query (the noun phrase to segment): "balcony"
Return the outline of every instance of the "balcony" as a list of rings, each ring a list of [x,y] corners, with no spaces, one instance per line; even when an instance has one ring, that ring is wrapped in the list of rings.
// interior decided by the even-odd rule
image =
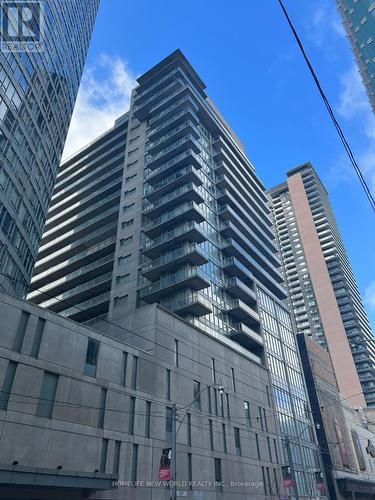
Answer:
[[[167,162],[163,164],[154,170],[148,169],[145,173],[144,179],[147,183],[151,185],[158,182],[178,169],[187,165],[192,164],[195,168],[200,169],[203,165],[203,161],[192,149],[188,149],[188,150],[181,153],[176,156]]]
[[[196,244],[194,243],[187,243],[173,251],[163,255],[142,267],[141,272],[143,276],[151,281],[154,281],[160,278],[160,274],[172,268],[182,264],[188,263],[195,266],[200,266],[208,262],[208,257],[205,251]]]
[[[205,217],[203,212],[195,202],[191,201],[178,206],[174,209],[164,213],[145,226],[143,230],[145,235],[151,238],[155,238],[161,233],[171,227],[175,226],[176,224],[188,221],[194,221],[199,223],[204,221]]]
[[[233,277],[228,280],[226,285],[226,289],[230,294],[248,304],[252,305],[256,304],[257,300],[255,292],[238,278],[237,277]]]
[[[241,263],[236,257],[231,257],[224,260],[223,268],[228,275],[235,277],[239,277],[245,284],[252,285],[254,282],[254,276],[248,268]]]
[[[152,156],[151,155],[147,155],[145,163],[147,167],[153,170],[162,164],[169,161],[182,152],[187,149],[192,149],[197,155],[202,150],[194,135],[191,133],[183,137],[182,137]]]
[[[180,99],[176,102],[173,103],[167,108],[155,115],[149,118],[148,122],[149,126],[157,127],[162,124],[166,121],[178,115],[184,108],[191,107],[198,111],[198,107],[190,95],[185,95]]]
[[[154,141],[158,138],[172,130],[182,122],[187,119],[192,122],[196,125],[200,122],[196,114],[196,109],[189,105],[184,109],[178,113],[174,113],[172,117],[164,121],[157,126],[156,126],[148,130],[148,136],[149,140]]]
[[[167,147],[177,140],[189,134],[190,134],[196,139],[198,139],[200,134],[194,123],[190,120],[186,120],[171,130],[165,133],[160,137],[156,139],[152,142],[149,142],[147,148],[147,152],[152,155],[157,154],[159,150]]]
[[[199,187],[196,187],[193,183],[189,183],[167,194],[161,198],[151,203],[146,202],[143,211],[144,215],[151,219],[158,218],[161,214],[165,213],[168,207],[176,203],[191,202],[202,203],[204,200],[203,195]]]
[[[234,299],[226,308],[227,312],[229,313],[240,321],[244,323],[249,326],[259,327],[260,322],[258,313],[251,307],[246,304],[246,303],[239,299]]]
[[[144,191],[144,195],[151,203],[158,199],[169,191],[183,184],[191,182],[198,186],[203,185],[203,175],[193,165],[189,165],[165,178],[161,180],[157,183],[152,186],[146,186]]]
[[[142,85],[137,91],[135,97],[135,101],[137,104],[143,101],[149,97],[150,93],[163,85],[168,81],[175,77],[177,73],[181,74],[180,68],[176,68],[168,73],[163,77],[158,79],[153,85],[147,86],[147,83]]]
[[[150,303],[157,302],[164,295],[173,293],[182,288],[188,288],[196,291],[201,290],[210,286],[210,282],[209,278],[201,269],[185,268],[171,275],[162,277],[161,279],[139,290],[139,298]]]
[[[191,242],[201,243],[207,239],[202,229],[196,222],[189,222],[177,227],[170,231],[164,233],[152,241],[146,243],[143,249],[143,254],[147,257],[154,259],[162,254],[164,250],[177,244],[184,241]]]
[[[275,294],[279,299],[286,299],[286,290],[281,284],[283,279],[280,273],[279,278],[279,282],[274,279],[267,271],[266,269],[256,262],[254,258],[249,255],[236,241],[230,238],[224,242],[222,246],[223,251],[229,256],[235,257],[247,267],[250,269],[254,276]]]
[[[161,104],[167,99],[169,99],[178,94],[183,90],[187,88],[183,81],[179,78],[177,78],[165,86],[160,90],[155,92],[151,95],[141,102],[139,102],[139,99],[134,103],[133,108],[133,112],[135,117],[142,121],[146,118],[151,109],[155,106],[159,99]]]
[[[196,317],[202,316],[208,314],[212,311],[212,307],[210,301],[203,293],[199,292],[192,292],[189,297],[178,298],[174,298],[162,301],[161,304],[162,306],[171,311],[182,316],[188,315],[192,315]]]
[[[264,345],[262,335],[243,323],[239,322],[240,323],[235,324],[233,329],[230,331],[229,335],[231,339],[237,342],[244,347],[249,350],[255,352],[260,355],[263,350]]]

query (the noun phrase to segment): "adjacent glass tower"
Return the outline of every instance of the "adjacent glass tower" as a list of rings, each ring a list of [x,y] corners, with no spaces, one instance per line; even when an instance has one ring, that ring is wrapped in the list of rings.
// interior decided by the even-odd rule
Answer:
[[[40,3],[43,28],[40,32],[41,51],[0,51],[0,260],[2,264],[0,278],[0,290],[23,297],[29,284],[41,237],[70,120],[78,89],[98,7],[100,0],[46,0]],[[9,9],[6,1],[1,3],[2,19],[6,16],[9,27],[14,21],[15,10]],[[19,2],[18,8],[22,8],[23,2]]]
[[[337,0],[338,9],[343,19],[344,25],[347,32],[363,82],[365,86],[372,108],[375,114],[375,13],[375,4],[373,0]]]
[[[311,164],[307,163],[287,172],[288,181],[273,188],[268,193],[289,295],[289,303],[298,332],[311,336],[330,352],[339,388],[342,394],[350,403],[364,406],[363,390],[368,406],[375,406],[375,343],[349,261],[330,204],[328,194]]]
[[[35,270],[30,298],[42,306],[61,311],[64,315],[116,335],[116,324],[121,325],[123,316],[148,303],[158,303],[225,344],[234,348],[270,370],[278,424],[283,435],[289,435],[292,443],[299,492],[302,497],[314,498],[318,495],[313,474],[319,467],[315,437],[295,340],[289,314],[283,303],[286,296],[265,190],[238,139],[205,94],[205,85],[181,52],[177,50],[139,78],[133,93],[129,112],[124,119],[122,180],[117,201],[117,234],[112,266],[110,291],[105,291],[108,307],[87,314],[87,297],[82,295],[82,284],[69,264],[62,261],[59,275],[42,264],[65,237],[59,225],[71,209],[63,192],[65,186],[59,183],[55,196],[62,204],[54,203]],[[100,200],[91,216],[85,215],[86,205],[77,204],[74,216],[68,219],[64,232],[78,232],[78,220],[85,216],[83,235],[99,230],[104,231],[108,224],[95,225],[106,209],[105,200]],[[69,171],[79,172],[79,165],[94,164],[100,148],[93,143],[81,156],[77,155],[62,166],[59,178]],[[98,275],[87,273],[84,268],[85,290],[96,287]],[[69,290],[59,295],[62,272]],[[101,155],[105,153],[105,139],[101,138]],[[83,199],[90,203],[90,196],[88,192]],[[113,146],[108,141],[108,154]]]

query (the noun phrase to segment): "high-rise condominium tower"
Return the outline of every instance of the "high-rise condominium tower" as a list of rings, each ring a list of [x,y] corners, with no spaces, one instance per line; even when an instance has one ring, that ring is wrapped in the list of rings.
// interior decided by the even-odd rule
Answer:
[[[375,3],[371,0],[337,0],[338,9],[343,19],[344,25],[347,32],[361,76],[367,92],[372,108],[375,114],[375,18]]]
[[[340,234],[330,205],[328,195],[311,164],[307,163],[289,171],[287,182],[273,188],[268,192],[289,294],[289,304],[292,311],[298,332],[310,335],[329,351],[336,374],[339,389],[344,397],[354,404],[363,405],[365,401],[361,390],[361,384],[368,406],[375,406],[375,346],[371,330]]]
[[[38,31],[40,51],[25,51],[5,50],[3,44],[0,53],[0,258],[1,262],[0,289],[19,296],[24,295],[29,284],[40,241],[71,116],[79,85],[98,6],[100,0],[47,0],[43,2],[10,2],[6,0],[1,2],[2,42],[7,40],[5,28],[15,37],[15,28],[23,17],[30,17],[32,8],[36,17],[33,27],[34,32]],[[25,14],[22,9],[29,9]]]
[[[297,483],[301,495],[316,495],[314,471],[319,468],[305,388],[289,314],[282,303],[286,296],[264,188],[244,152],[242,145],[207,97],[203,82],[181,52],[177,50],[139,78],[133,93],[129,113],[123,116],[110,131],[61,166],[39,258],[35,269],[29,296],[32,301],[68,317],[104,329],[113,336],[125,337],[123,328],[116,329],[115,324],[127,325],[127,314],[147,304],[158,303],[224,344],[244,353],[257,364],[270,366],[275,406],[282,433],[290,435],[293,445]],[[114,233],[112,224],[116,224],[116,246],[106,253],[107,259],[87,260],[86,254],[98,251]],[[123,155],[121,187],[117,175],[121,154]],[[258,419],[266,427],[264,411],[259,407]],[[84,259],[85,266],[72,269],[72,263]]]

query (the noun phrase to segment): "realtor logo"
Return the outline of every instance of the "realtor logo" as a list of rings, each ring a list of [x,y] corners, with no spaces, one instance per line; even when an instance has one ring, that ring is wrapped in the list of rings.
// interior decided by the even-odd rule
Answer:
[[[0,0],[0,50],[4,52],[42,52],[44,47],[43,45],[44,9],[44,0]]]

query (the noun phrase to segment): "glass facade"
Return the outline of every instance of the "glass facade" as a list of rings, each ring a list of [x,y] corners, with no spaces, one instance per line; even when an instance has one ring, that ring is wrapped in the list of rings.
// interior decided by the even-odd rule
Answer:
[[[0,286],[3,291],[20,296],[24,295],[30,280],[40,241],[71,116],[98,7],[99,0],[47,0],[41,3],[44,20],[42,34],[43,51],[39,52],[0,52],[0,259],[2,263],[0,279]],[[2,2],[2,16],[6,16],[5,2]]]
[[[271,376],[274,400],[280,429],[282,436],[289,436],[298,490],[300,496],[314,497],[319,495],[316,485],[315,472],[321,468],[313,423],[310,410],[296,341],[289,312],[267,293],[262,289],[258,287],[259,309],[263,334],[265,340],[268,365]],[[284,463],[288,463],[285,447],[283,445]]]
[[[375,44],[374,40],[375,34],[375,4],[373,0],[337,0],[338,9],[343,19],[361,76],[367,92],[372,108],[375,114]]]

